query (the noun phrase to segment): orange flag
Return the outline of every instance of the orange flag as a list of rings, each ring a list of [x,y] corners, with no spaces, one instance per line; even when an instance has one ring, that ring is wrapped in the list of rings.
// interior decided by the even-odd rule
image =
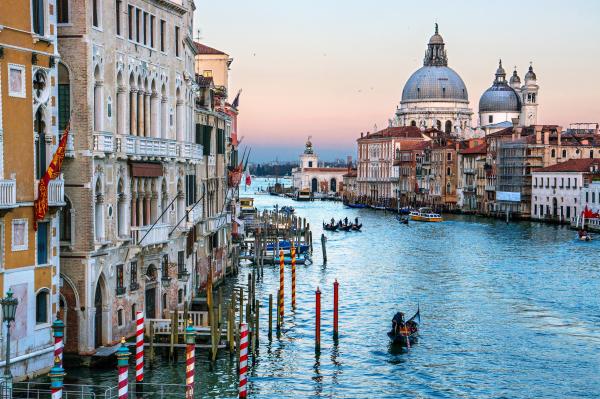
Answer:
[[[42,178],[39,182],[38,189],[38,196],[34,203],[34,230],[37,231],[37,221],[44,218],[48,210],[48,187],[49,181],[59,176],[65,155],[67,141],[70,129],[70,120],[66,126],[64,132],[57,149],[49,165],[47,170]]]

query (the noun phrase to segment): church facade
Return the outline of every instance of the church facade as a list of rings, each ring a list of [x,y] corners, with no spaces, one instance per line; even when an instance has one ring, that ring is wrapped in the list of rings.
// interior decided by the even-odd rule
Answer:
[[[299,167],[292,169],[293,186],[295,191],[305,189],[309,189],[311,193],[339,194],[343,192],[343,176],[348,172],[348,168],[330,167],[319,167],[317,154],[315,153],[309,137],[306,143],[304,152],[299,156]]]

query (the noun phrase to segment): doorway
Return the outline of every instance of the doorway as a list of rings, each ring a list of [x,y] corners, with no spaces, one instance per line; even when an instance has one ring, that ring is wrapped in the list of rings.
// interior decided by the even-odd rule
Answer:
[[[94,347],[97,348],[103,345],[102,339],[103,335],[103,319],[102,315],[103,311],[103,307],[102,290],[100,285],[100,281],[98,281],[95,292],[95,298],[94,302],[95,310],[95,320],[94,324],[95,338],[95,342]]]
[[[318,191],[318,182],[316,178],[313,178],[311,181],[311,192],[314,193]]]
[[[147,288],[145,292],[145,317],[151,319],[156,318],[156,287]]]

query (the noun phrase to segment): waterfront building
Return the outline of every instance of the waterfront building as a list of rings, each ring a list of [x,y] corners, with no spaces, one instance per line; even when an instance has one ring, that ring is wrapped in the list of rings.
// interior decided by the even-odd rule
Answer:
[[[417,194],[422,188],[417,180],[417,175],[419,172],[417,165],[422,164],[422,159],[426,150],[430,150],[431,145],[431,141],[418,141],[416,142],[407,142],[401,144],[401,148],[397,148],[394,160],[391,179],[393,191],[398,205],[405,206],[417,203]]]
[[[574,159],[536,170],[532,174],[532,197],[531,218],[564,223],[568,223],[587,207],[590,211],[597,212],[600,207],[600,193],[598,189],[598,184],[594,184],[593,180],[597,177],[600,171],[600,159],[587,158],[589,159]]]
[[[394,197],[395,193],[392,187],[392,171],[396,150],[402,148],[403,143],[412,143],[431,139],[418,127],[414,126],[401,126],[397,127],[389,127],[374,133],[361,134],[361,138],[357,139],[358,147],[357,176],[358,196],[372,202],[388,200]]]
[[[358,196],[357,177],[357,169],[349,167],[347,171],[343,176],[343,183],[344,191],[343,193],[344,199],[353,200]]]
[[[500,60],[492,86],[483,93],[479,102],[479,127],[484,130],[486,135],[513,126],[528,126],[537,124],[538,92],[537,77],[531,64],[525,78],[525,82],[521,86],[521,80],[515,68],[509,82],[506,78],[506,73]]]
[[[60,3],[61,17],[58,22],[59,50],[62,58],[59,67],[59,89],[65,96],[59,116],[70,117],[76,156],[64,164],[67,204],[61,215],[61,293],[63,316],[66,326],[65,351],[85,355],[94,354],[99,347],[111,345],[135,333],[135,312],[141,310],[147,318],[164,317],[169,310],[182,309],[197,284],[194,229],[203,217],[204,204],[199,202],[207,189],[199,183],[202,172],[208,168],[204,148],[193,128],[198,87],[194,77],[194,60],[196,49],[191,39],[194,5],[190,0],[147,0],[117,1],[110,7],[103,1],[64,1]]]
[[[217,87],[225,88],[229,88],[229,69],[233,60],[229,55],[222,51],[208,46],[202,43],[195,42],[196,51],[195,60],[195,73],[206,78],[211,78]]]
[[[482,213],[484,210],[483,206],[485,193],[485,186],[486,144],[484,140],[480,139],[474,139],[467,143],[468,148],[463,149],[458,152],[458,169],[457,206],[465,212],[473,212]]]
[[[51,325],[59,311],[61,301],[59,295],[60,252],[58,214],[64,202],[64,181],[62,176],[50,181],[48,188],[48,211],[43,219],[37,221],[37,230],[34,229],[34,202],[38,197],[38,185],[45,173],[56,149],[67,120],[59,111],[59,104],[66,100],[60,91],[60,81],[57,71],[58,54],[56,36],[57,10],[55,1],[11,1],[0,1],[0,157],[0,288],[2,298],[9,289],[18,300],[15,322],[11,325],[10,370],[15,379],[23,379],[47,372],[53,365],[53,344]],[[2,322],[0,359],[3,366],[6,360],[6,324]]]
[[[392,122],[393,126],[416,126],[424,129],[432,128],[464,137],[470,137],[473,133],[471,122],[473,113],[469,105],[467,88],[460,75],[448,66],[448,59],[443,38],[439,33],[437,23],[434,34],[429,40],[422,67],[416,71],[410,76],[403,89],[400,104],[397,108]]]
[[[349,169],[342,167],[333,167],[319,166],[318,156],[315,152],[309,137],[305,145],[305,149],[299,158],[299,166],[292,169],[292,178],[294,190],[309,189],[311,193],[339,194],[344,192],[343,176]]]
[[[436,139],[430,150],[430,155],[429,196],[431,205],[451,210],[456,209],[458,200],[458,195],[457,190],[459,177],[458,170],[458,152],[464,145],[464,141],[459,141],[449,138],[440,138]]]

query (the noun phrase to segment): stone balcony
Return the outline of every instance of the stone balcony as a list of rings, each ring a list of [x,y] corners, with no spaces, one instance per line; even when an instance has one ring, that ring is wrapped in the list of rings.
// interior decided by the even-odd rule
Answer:
[[[16,202],[16,179],[4,179],[0,181],[0,209],[8,209],[16,207],[17,203]]]
[[[203,149],[202,145],[188,142],[179,142],[175,140],[160,138],[129,135],[114,135],[110,132],[104,132],[94,131],[93,148],[94,152],[98,155],[105,154],[121,154],[132,157],[151,159],[164,158],[182,158],[190,160],[202,160],[203,154]]]
[[[202,206],[200,203],[195,206],[188,210],[187,217],[188,224],[192,226],[200,222],[202,218],[203,214],[203,211]]]
[[[171,228],[170,224],[164,223],[162,224],[157,224],[152,227],[152,225],[145,226],[131,227],[131,239],[133,245],[146,246],[162,244],[168,242]]]
[[[49,181],[48,188],[48,206],[62,206],[66,205],[64,198],[64,180],[61,174],[60,177]]]

